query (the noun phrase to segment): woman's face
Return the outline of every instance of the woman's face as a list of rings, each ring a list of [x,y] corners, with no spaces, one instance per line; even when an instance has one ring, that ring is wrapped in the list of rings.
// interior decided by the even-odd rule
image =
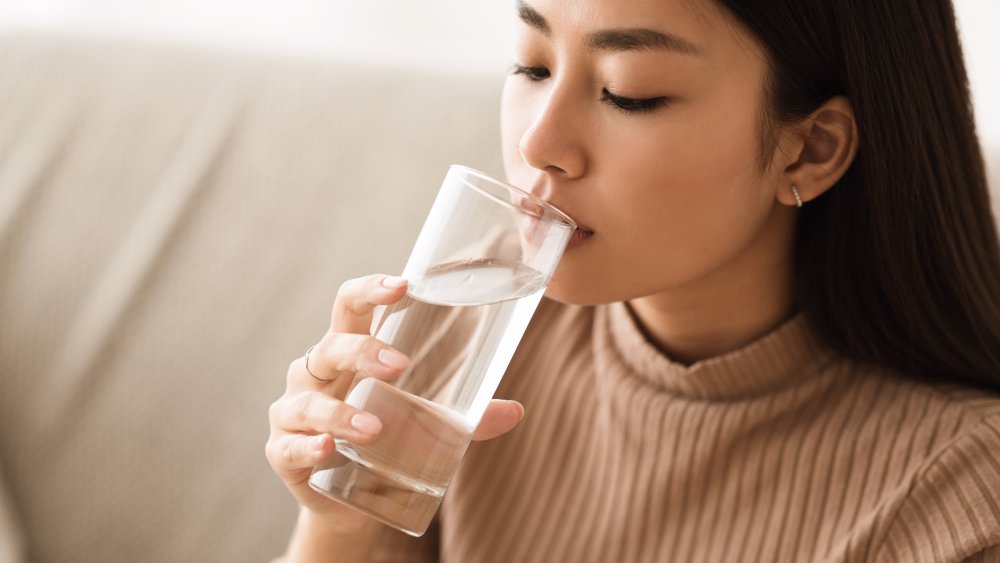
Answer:
[[[762,170],[758,163],[765,57],[752,37],[709,0],[524,0],[516,45],[517,66],[505,83],[502,107],[502,129],[505,166],[509,181],[557,205],[591,233],[575,237],[549,285],[548,296],[567,303],[592,304],[624,300],[688,287],[724,275],[760,241],[782,239],[764,235],[778,224],[790,231],[790,216],[775,199],[782,171],[773,163]]]

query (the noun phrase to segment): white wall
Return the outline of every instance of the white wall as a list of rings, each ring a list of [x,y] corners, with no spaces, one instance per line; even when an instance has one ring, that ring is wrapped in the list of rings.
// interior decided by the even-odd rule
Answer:
[[[510,39],[515,21],[513,0],[129,0],[1,0],[0,5],[0,25],[24,23],[130,36],[135,35],[199,43],[219,44],[234,48],[312,56],[347,56],[368,59],[384,59],[431,67],[459,67],[467,71],[500,72],[510,64]]]
[[[515,22],[512,0],[0,0],[0,27],[25,24],[61,27],[101,33],[148,36],[191,42],[221,44],[231,48],[259,50],[309,56],[330,56],[393,60],[409,65],[456,68],[471,72],[500,73],[511,63],[510,40]],[[955,0],[966,49],[981,137],[989,154],[1000,154],[1000,4],[994,0]],[[993,157],[993,178],[1000,178],[1000,157]]]
[[[972,87],[978,126],[981,139],[993,156],[993,179],[1000,179],[1000,162],[997,156],[1000,151],[1000,3],[996,0],[954,0],[963,41],[963,45]],[[995,182],[993,188],[1000,189]]]

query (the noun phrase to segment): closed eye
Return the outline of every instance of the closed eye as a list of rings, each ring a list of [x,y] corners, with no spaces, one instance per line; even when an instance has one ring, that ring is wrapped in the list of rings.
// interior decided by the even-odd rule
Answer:
[[[635,99],[614,95],[605,88],[602,92],[601,101],[627,113],[640,113],[649,112],[665,105],[668,101],[668,97],[660,97],[644,99]]]
[[[530,81],[535,82],[541,81],[551,76],[549,70],[543,67],[532,67],[515,64],[511,70],[511,74],[516,75],[521,75]]]

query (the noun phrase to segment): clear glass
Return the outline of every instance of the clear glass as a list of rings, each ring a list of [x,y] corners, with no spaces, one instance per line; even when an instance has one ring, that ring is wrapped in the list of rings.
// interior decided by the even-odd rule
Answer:
[[[399,303],[377,309],[371,334],[410,356],[412,363],[392,384],[359,373],[344,401],[379,416],[384,428],[377,442],[361,447],[338,439],[334,456],[314,470],[309,481],[312,488],[409,534],[419,536],[425,532],[439,506],[451,480],[535,310],[576,226],[567,215],[537,197],[464,166],[450,167],[402,275],[410,281],[407,294]]]

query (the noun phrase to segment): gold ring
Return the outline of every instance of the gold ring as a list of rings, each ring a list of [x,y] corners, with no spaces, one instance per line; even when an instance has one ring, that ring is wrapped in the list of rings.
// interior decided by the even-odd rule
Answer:
[[[312,373],[312,372],[309,368],[309,357],[316,345],[312,345],[304,354],[305,368],[307,373],[315,379],[322,382],[330,382],[335,380],[333,379],[327,379],[321,378]]]

